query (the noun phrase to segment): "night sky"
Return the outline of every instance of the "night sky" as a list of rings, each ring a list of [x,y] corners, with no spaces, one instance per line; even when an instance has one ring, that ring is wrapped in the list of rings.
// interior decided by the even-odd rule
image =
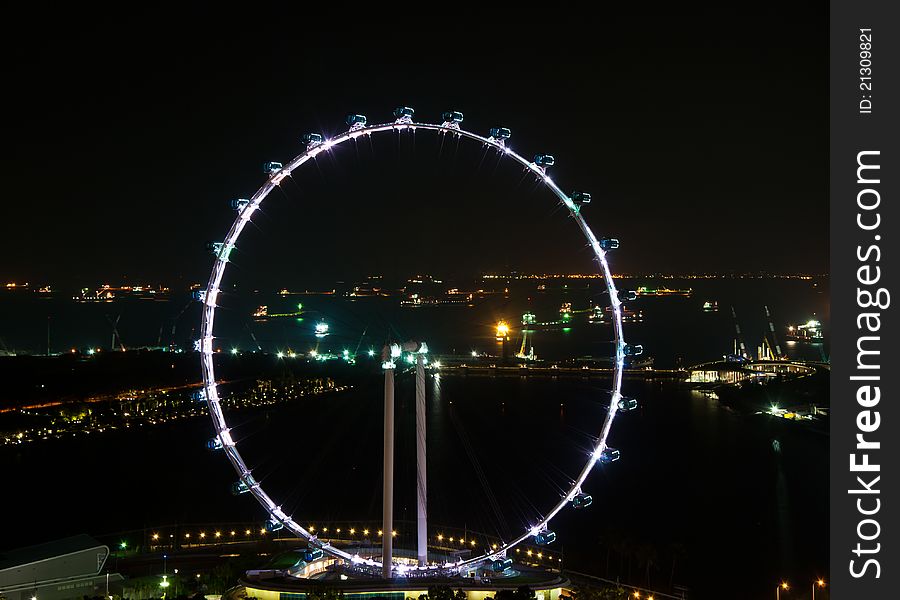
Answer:
[[[512,128],[511,146],[525,155],[552,152],[559,162],[551,174],[566,190],[585,189],[594,194],[585,216],[596,231],[624,241],[613,268],[618,271],[827,271],[827,4],[805,13],[783,10],[750,10],[709,13],[682,8],[667,14],[644,8],[632,14],[597,13],[544,16],[530,22],[466,12],[417,23],[388,9],[315,20],[273,12],[236,16],[224,27],[206,13],[146,18],[10,15],[6,27],[18,30],[18,41],[5,40],[4,209],[0,278],[63,286],[145,279],[179,286],[206,278],[211,262],[204,243],[221,238],[232,219],[228,199],[249,196],[264,180],[260,165],[267,160],[286,161],[301,151],[299,136],[308,131],[338,134],[348,113],[365,113],[370,123],[389,121],[394,106],[412,105],[421,121],[439,121],[443,109],[464,111],[466,127],[485,134],[495,124]],[[543,227],[542,216],[563,219],[547,194],[545,212],[531,208],[536,190],[529,184],[497,191],[504,179],[477,165],[478,149],[462,150],[457,165],[433,160],[434,141],[421,136],[414,151],[409,144],[381,145],[355,171],[352,157],[336,157],[319,182],[304,189],[310,207],[269,217],[275,247],[297,252],[296,278],[326,272],[342,278],[382,270],[391,259],[379,239],[404,239],[425,250],[402,268],[448,269],[451,262],[471,269],[572,270],[589,264],[582,257],[567,263],[570,250],[554,243],[560,229]],[[309,266],[310,247],[324,248]]]

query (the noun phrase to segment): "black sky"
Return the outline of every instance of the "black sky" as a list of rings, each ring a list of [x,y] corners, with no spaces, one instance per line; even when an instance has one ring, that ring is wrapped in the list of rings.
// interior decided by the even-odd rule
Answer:
[[[757,270],[822,272],[827,269],[827,4],[813,10],[749,8],[710,12],[684,7],[662,13],[644,5],[627,14],[604,9],[540,16],[531,20],[462,13],[438,18],[397,17],[396,7],[326,20],[271,11],[220,24],[208,14],[154,15],[152,19],[116,15],[37,18],[34,14],[10,14],[6,26],[18,34],[4,42],[5,117],[4,210],[0,278],[69,285],[144,278],[175,284],[204,278],[211,262],[203,243],[221,237],[232,217],[225,204],[231,197],[249,196],[262,181],[261,162],[288,159],[300,152],[299,136],[306,131],[339,132],[346,114],[361,111],[373,122],[387,121],[395,105],[412,105],[423,120],[437,120],[448,107],[466,112],[466,124],[478,132],[500,123],[514,130],[514,146],[525,154],[551,151],[560,163],[553,176],[568,188],[590,189],[595,199],[586,218],[599,231],[627,240],[628,250],[617,257],[619,271]],[[544,264],[520,257],[496,266],[533,269]],[[518,243],[513,228],[496,236],[498,249]],[[455,250],[477,268],[485,250],[476,246],[469,257],[463,247]],[[342,205],[360,194],[358,187],[341,198]]]

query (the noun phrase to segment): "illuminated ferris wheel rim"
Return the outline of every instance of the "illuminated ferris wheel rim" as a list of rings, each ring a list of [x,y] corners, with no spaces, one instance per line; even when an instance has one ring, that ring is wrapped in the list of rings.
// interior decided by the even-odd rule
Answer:
[[[595,446],[580,473],[568,491],[544,517],[514,539],[473,558],[438,565],[418,566],[392,566],[400,575],[451,570],[505,556],[506,552],[529,538],[547,529],[550,520],[578,495],[591,470],[606,448],[606,441],[621,398],[621,389],[624,364],[625,346],[622,324],[621,302],[606,257],[606,252],[580,213],[581,207],[550,178],[545,167],[526,159],[506,145],[509,131],[505,135],[485,137],[461,128],[462,114],[458,118],[435,124],[413,122],[411,114],[401,116],[392,123],[366,125],[364,120],[353,124],[349,130],[330,139],[318,138],[308,143],[306,150],[286,164],[269,168],[269,179],[238,210],[238,214],[218,252],[203,301],[203,313],[200,344],[203,380],[203,391],[218,440],[242,483],[273,519],[296,535],[309,541],[331,556],[374,568],[382,568],[382,562],[349,553],[320,540],[283,511],[256,482],[234,443],[223,415],[215,382],[213,331],[217,298],[230,254],[246,224],[268,194],[296,169],[320,154],[348,141],[380,132],[423,129],[468,138],[493,148],[516,161],[539,177],[567,208],[586,238],[600,267],[612,306],[615,353],[611,399]]]

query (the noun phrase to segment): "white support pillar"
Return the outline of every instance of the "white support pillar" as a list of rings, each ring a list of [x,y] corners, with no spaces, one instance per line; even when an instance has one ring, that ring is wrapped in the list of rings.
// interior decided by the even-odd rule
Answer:
[[[417,443],[417,532],[418,560],[420,566],[427,566],[427,487],[426,464],[426,412],[424,356],[421,352],[417,354],[416,373],[416,421]]]
[[[384,458],[383,491],[382,561],[383,567],[383,578],[391,579],[392,555],[393,507],[393,478],[394,456],[394,366],[391,346],[385,346],[382,353],[383,365],[385,373],[384,400]]]

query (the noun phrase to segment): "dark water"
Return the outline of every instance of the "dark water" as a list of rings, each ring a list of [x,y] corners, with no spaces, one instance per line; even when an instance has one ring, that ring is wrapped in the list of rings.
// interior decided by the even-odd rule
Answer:
[[[246,291],[221,294],[215,333],[224,348],[307,351],[314,348],[335,352],[380,348],[388,335],[398,338],[425,338],[436,353],[499,352],[493,331],[498,320],[505,319],[516,329],[524,311],[531,309],[540,321],[556,320],[562,302],[571,302],[574,310],[586,310],[591,303],[608,304],[602,281],[550,280],[545,291],[537,291],[535,281],[512,281],[509,295],[496,294],[478,302],[475,307],[455,306],[400,308],[398,299],[370,298],[350,299],[327,296],[287,296]],[[631,306],[643,312],[643,322],[626,324],[626,339],[643,345],[658,367],[670,368],[679,362],[688,365],[719,357],[732,349],[735,333],[730,307],[734,306],[748,347],[754,352],[768,329],[763,306],[769,306],[782,345],[793,357],[820,360],[827,356],[827,347],[785,344],[784,335],[788,324],[804,323],[815,314],[828,327],[827,280],[772,279],[682,280],[642,278],[617,280],[618,287],[628,289],[643,285],[694,289],[692,297],[642,297]],[[186,294],[174,294],[168,301],[123,300],[112,303],[80,304],[64,298],[40,299],[25,293],[8,293],[0,299],[0,338],[7,349],[30,353],[46,353],[48,317],[50,325],[50,348],[55,352],[88,347],[110,348],[115,320],[121,342],[128,347],[177,344],[187,348],[199,334],[199,305],[190,302]],[[553,360],[583,355],[609,356],[610,325],[587,324],[587,314],[576,314],[568,330],[538,331],[532,341],[538,357]],[[249,316],[258,305],[268,305],[270,313],[295,311],[298,303],[303,304],[303,319],[286,318],[255,321]],[[320,319],[328,322],[331,334],[323,340],[316,340],[312,330]],[[719,302],[719,312],[702,312],[701,307],[706,300]],[[494,285],[502,291],[504,283],[478,282],[480,286]],[[510,342],[518,350],[517,333]]]
[[[585,487],[595,503],[584,511],[565,510],[552,524],[560,537],[552,551],[563,554],[567,567],[642,585],[648,584],[664,589],[671,583],[689,586],[697,597],[760,598],[781,578],[801,581],[828,573],[827,437],[794,423],[732,412],[711,399],[673,383],[626,381],[626,393],[640,400],[640,410],[618,417],[609,442],[622,451],[622,459],[611,466],[596,466]],[[581,465],[601,422],[609,382],[585,379],[446,377],[432,379],[429,391],[429,507],[431,523],[449,535],[476,530],[479,542],[517,534],[551,506]],[[225,458],[203,448],[211,434],[208,420],[200,418],[130,433],[121,432],[0,450],[7,485],[4,494],[2,547],[13,547],[80,532],[95,534],[194,523],[262,522],[263,513],[249,497],[231,497],[227,489],[234,476]],[[244,456],[267,491],[301,522],[342,522],[359,527],[377,527],[381,500],[381,381],[361,376],[350,393],[309,399],[268,410],[240,410],[227,415]],[[761,304],[766,301],[782,323],[826,311],[824,296],[807,281],[694,282],[695,297],[643,299],[644,322],[626,327],[628,338],[641,341],[662,366],[714,358],[731,346],[732,326],[727,304],[734,301],[749,341],[765,330]],[[514,294],[511,300],[496,298],[476,308],[396,310],[401,334],[427,330],[435,352],[491,350],[491,326],[498,315],[512,319],[528,303]],[[106,311],[121,310],[120,333],[127,344],[154,343],[160,324],[181,311],[180,302],[74,306],[51,301],[59,341],[73,344],[88,337],[102,344]],[[398,378],[397,519],[415,519],[412,386],[407,377]],[[338,349],[350,343],[377,344],[359,334],[368,326],[364,303],[308,297],[302,300],[312,310],[327,311],[335,333],[322,343]],[[603,327],[576,323],[570,332],[547,332],[535,342],[537,354],[604,353]],[[261,345],[298,348],[315,342],[309,331],[313,319],[257,325],[254,332]],[[4,310],[3,337],[10,346],[41,348],[29,332],[46,317],[33,310],[12,321]],[[566,290],[531,301],[537,313],[555,310],[564,295],[576,304],[592,292]],[[703,313],[698,307],[706,297],[719,300],[722,313]],[[175,334],[189,337],[189,323],[197,317],[187,312]],[[411,527],[400,524],[399,544],[412,544]]]

